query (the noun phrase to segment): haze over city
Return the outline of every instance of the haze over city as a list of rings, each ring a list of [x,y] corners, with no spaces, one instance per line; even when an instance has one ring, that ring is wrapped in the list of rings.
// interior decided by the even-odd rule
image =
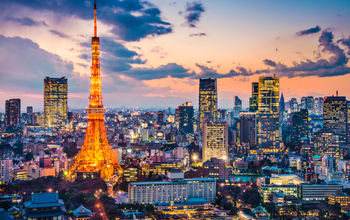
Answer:
[[[229,1],[219,0],[193,1],[136,0],[132,1],[99,1],[100,12],[98,33],[101,38],[101,72],[103,79],[104,105],[109,108],[120,107],[173,107],[190,99],[198,108],[198,78],[218,77],[218,103],[220,107],[231,108],[233,104],[232,97],[236,95],[242,98],[243,106],[247,107],[251,89],[251,82],[256,81],[261,74],[270,75],[275,74],[280,77],[280,87],[287,101],[292,97],[334,95],[337,89],[340,95],[350,96],[349,78],[350,68],[348,63],[350,52],[349,1],[259,1]],[[68,107],[73,108],[84,108],[87,104],[90,67],[90,38],[93,19],[89,1],[37,1],[3,0],[0,4],[2,10],[0,14],[0,23],[2,27],[0,31],[0,104],[8,98],[22,98],[23,106],[31,105],[38,110],[43,110],[43,77],[68,77]]]

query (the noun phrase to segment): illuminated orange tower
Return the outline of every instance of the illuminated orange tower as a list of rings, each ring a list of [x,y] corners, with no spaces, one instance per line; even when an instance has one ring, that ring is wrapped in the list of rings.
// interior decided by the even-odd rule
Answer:
[[[99,38],[97,35],[96,1],[94,4],[94,35],[92,38],[92,62],[90,82],[90,87],[89,106],[86,110],[88,117],[88,122],[84,142],[80,151],[68,173],[68,178],[73,179],[77,176],[90,176],[99,175],[102,179],[111,180],[118,172],[122,172],[122,169],[115,158],[109,145],[107,139],[104,120],[105,109],[102,103],[102,95],[99,54],[100,56],[99,45]]]

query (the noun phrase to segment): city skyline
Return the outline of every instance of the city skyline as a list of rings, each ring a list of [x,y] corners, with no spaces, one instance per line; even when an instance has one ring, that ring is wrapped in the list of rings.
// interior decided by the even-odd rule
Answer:
[[[235,95],[242,99],[244,107],[248,107],[248,100],[251,94],[251,83],[257,81],[260,72],[266,75],[277,74],[280,78],[280,90],[288,102],[292,97],[313,96],[332,96],[338,89],[341,96],[350,96],[350,89],[346,84],[349,80],[349,37],[350,31],[346,23],[350,18],[346,11],[350,3],[345,1],[330,3],[326,1],[308,2],[297,1],[285,3],[261,1],[253,1],[249,3],[218,1],[214,3],[207,1],[180,1],[168,2],[153,0],[146,4],[142,4],[138,1],[128,4],[117,1],[107,4],[101,1],[101,20],[99,24],[101,36],[101,55],[104,96],[104,103],[107,108],[124,107],[175,107],[190,100],[198,109],[198,79],[210,77],[218,78],[218,108],[233,108],[232,99]],[[3,67],[1,73],[0,108],[3,112],[5,100],[13,98],[21,98],[22,107],[33,106],[35,111],[43,109],[43,89],[42,80],[46,77],[68,77],[68,107],[73,108],[83,108],[87,105],[90,54],[89,45],[90,27],[93,21],[88,4],[64,1],[55,1],[51,4],[38,1],[27,3],[20,1],[1,1],[4,10],[0,16],[0,22],[3,27],[0,33],[0,63]],[[129,24],[131,18],[135,21],[134,26]]]

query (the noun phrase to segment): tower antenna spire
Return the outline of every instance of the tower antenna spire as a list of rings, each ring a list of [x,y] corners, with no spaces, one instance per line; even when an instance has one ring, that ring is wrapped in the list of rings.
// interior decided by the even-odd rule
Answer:
[[[96,11],[97,9],[96,0],[94,0],[94,37],[97,37],[97,20]]]

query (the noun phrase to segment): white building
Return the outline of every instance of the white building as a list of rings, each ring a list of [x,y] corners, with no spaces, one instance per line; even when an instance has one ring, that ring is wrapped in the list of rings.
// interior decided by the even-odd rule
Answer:
[[[5,183],[11,182],[13,178],[13,166],[12,159],[7,158],[5,159],[0,160],[0,184]]]
[[[129,195],[129,203],[143,203],[162,204],[185,203],[190,199],[201,199],[207,203],[211,203],[215,202],[216,192],[216,180],[211,178],[203,178],[183,179],[183,172],[171,172],[169,176],[169,181],[143,182],[136,182],[130,183],[128,191]]]

